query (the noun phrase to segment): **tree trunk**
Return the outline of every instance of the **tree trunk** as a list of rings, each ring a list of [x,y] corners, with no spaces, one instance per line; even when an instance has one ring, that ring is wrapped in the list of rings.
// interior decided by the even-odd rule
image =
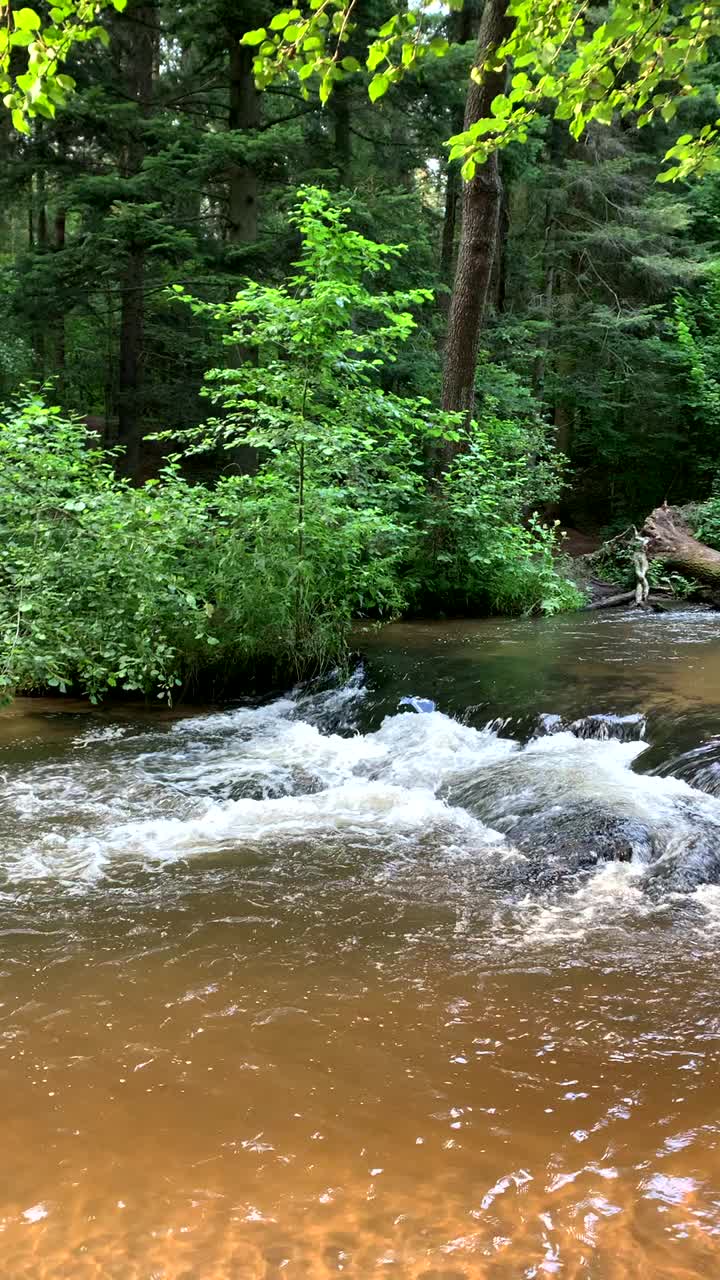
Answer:
[[[36,182],[37,202],[37,247],[43,253],[48,248],[48,230],[46,184],[46,178],[44,170],[38,170]]]
[[[56,319],[54,327],[54,361],[56,370],[59,376],[61,387],[65,368],[66,351],[65,344],[65,312],[61,310]],[[56,252],[61,252],[65,249],[66,237],[66,210],[62,207],[55,209],[54,222],[54,248]]]
[[[501,313],[505,310],[507,285],[507,243],[510,225],[510,213],[507,189],[503,180],[501,167],[500,171],[501,193],[501,200],[498,218],[498,232],[492,272],[490,291],[489,295],[492,300],[492,305],[497,313]]]
[[[334,122],[334,147],[339,183],[344,186],[349,185],[352,160],[352,141],[350,125],[350,111],[349,88],[347,82],[339,82],[332,95],[331,100]]]
[[[455,243],[458,220],[458,208],[461,191],[460,171],[458,165],[453,164],[448,167],[446,177],[445,199],[440,258],[440,276],[443,283],[452,284],[455,255]],[[450,39],[453,44],[465,44],[470,42],[478,15],[475,0],[466,0],[461,11],[453,11],[450,17]],[[456,134],[462,131],[465,111],[461,106],[453,115],[452,124],[452,133]],[[443,293],[441,297],[443,310],[447,312],[450,304],[450,295]]]
[[[458,166],[454,165],[448,169],[446,184],[440,260],[440,276],[443,282],[451,283],[454,257],[459,194],[461,186]],[[455,131],[459,131],[461,124]]]
[[[701,582],[716,586],[720,585],[720,551],[715,550],[700,542],[694,537],[681,512],[675,508],[664,506],[653,511],[646,521],[643,530],[643,535],[649,539],[648,556],[662,561],[668,568]]]
[[[497,153],[493,154],[472,179],[464,184],[462,204],[462,229],[448,324],[443,385],[443,409],[462,412],[470,419],[474,406],[474,388],[479,342],[498,244],[502,201],[502,186]],[[488,52],[508,37],[513,21],[507,14],[508,0],[486,0],[480,23],[475,65],[483,63]],[[466,130],[482,118],[490,116],[491,102],[505,87],[506,72],[502,70],[485,75],[481,85],[471,80],[467,96],[464,124]]]
[[[252,67],[253,61],[253,51],[239,43],[241,34],[233,31],[230,35],[230,89],[228,126],[231,131],[247,131],[256,128],[260,119],[259,95],[255,86]],[[228,220],[227,239],[232,244],[252,243],[257,238],[257,211],[258,189],[257,175],[251,164],[232,164],[230,171],[228,193]]]
[[[144,351],[146,246],[142,240],[131,237],[127,247],[126,263],[121,282],[120,346],[118,376],[118,443],[124,447],[124,467],[131,475],[138,470],[143,410],[143,367]],[[158,36],[157,12],[154,4],[142,2],[135,5],[128,13],[127,96],[138,104],[138,113],[131,125],[130,137],[121,162],[123,177],[130,179],[140,173],[147,152],[143,123],[151,108]]]
[[[534,395],[539,397],[543,393],[548,352],[550,344],[550,331],[554,302],[555,264],[554,257],[555,237],[556,233],[554,219],[548,204],[546,208],[546,225],[543,251],[545,274],[542,308],[544,327],[538,339],[538,350],[534,360],[532,382]]]

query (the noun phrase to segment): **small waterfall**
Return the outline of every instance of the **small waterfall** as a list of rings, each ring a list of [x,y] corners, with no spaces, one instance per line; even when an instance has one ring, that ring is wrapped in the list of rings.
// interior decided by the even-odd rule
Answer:
[[[535,736],[548,736],[563,732],[569,732],[581,739],[594,739],[599,741],[616,740],[622,742],[632,742],[644,740],[646,730],[646,717],[641,714],[622,715],[603,713],[594,713],[566,723],[560,715],[543,713],[539,716]]]

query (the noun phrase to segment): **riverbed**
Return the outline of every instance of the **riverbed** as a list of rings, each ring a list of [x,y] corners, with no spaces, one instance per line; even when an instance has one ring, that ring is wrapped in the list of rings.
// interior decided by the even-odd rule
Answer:
[[[175,714],[25,701],[0,714],[0,1077],[5,1104],[0,1219],[3,1277],[9,1280],[269,1280],[273,1277],[433,1280],[501,1280],[554,1276],[575,1280],[684,1280],[715,1275],[720,1265],[720,622],[717,614],[682,609],[666,616],[578,615],[545,621],[416,623],[357,633],[362,659],[352,673],[260,703]],[[399,701],[431,699],[436,709],[419,713]]]

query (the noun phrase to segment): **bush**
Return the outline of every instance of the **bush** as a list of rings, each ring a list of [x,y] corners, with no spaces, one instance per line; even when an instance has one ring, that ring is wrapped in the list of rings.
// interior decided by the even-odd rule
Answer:
[[[448,612],[552,613],[579,607],[585,598],[558,570],[555,529],[543,524],[536,515],[526,516],[536,503],[551,502],[559,492],[561,473],[542,424],[533,422],[520,430],[517,422],[496,417],[487,405],[482,424],[472,423],[464,434],[463,448],[428,499],[423,523],[430,535],[419,544],[419,563],[415,571],[420,584],[419,608],[441,608]]]
[[[274,288],[248,282],[232,303],[215,306],[174,294],[221,326],[236,355],[231,367],[210,371],[205,388],[217,415],[179,438],[186,453],[250,444],[259,460],[256,474],[224,476],[213,485],[190,484],[180,475],[181,453],[174,456],[158,478],[137,489],[116,477],[114,453],[101,450],[83,426],[33,395],[9,410],[0,424],[0,679],[5,690],[79,689],[95,700],[115,688],[171,699],[181,686],[214,696],[241,682],[306,677],[343,658],[353,616],[393,617],[410,607],[552,612],[579,604],[579,593],[554,570],[554,533],[526,515],[533,504],[556,496],[561,474],[541,423],[501,418],[492,399],[485,399],[482,423],[462,427],[458,416],[436,412],[425,398],[394,395],[379,385],[384,366],[413,331],[412,309],[428,299],[426,291],[372,292],[367,282],[387,271],[402,247],[379,245],[350,230],[326,193],[309,187],[294,218],[303,235],[303,254],[288,285]],[[428,480],[438,442],[462,436],[462,451],[445,474]]]
[[[179,687],[191,683],[215,694],[241,679],[297,676],[321,669],[343,652],[351,614],[347,599],[340,608],[321,574],[305,574],[303,585],[306,617],[312,620],[299,635],[289,576],[286,514],[271,485],[249,494],[243,478],[227,478],[212,489],[184,481],[173,464],[158,479],[136,489],[115,477],[112,456],[93,445],[85,428],[33,397],[0,421],[0,684],[7,690],[76,689],[96,700],[109,690],[120,689],[171,699]]]
[[[705,502],[694,506],[688,510],[689,522],[697,538],[715,549],[720,551],[720,493],[714,492],[712,497]],[[713,488],[718,489],[717,481]]]

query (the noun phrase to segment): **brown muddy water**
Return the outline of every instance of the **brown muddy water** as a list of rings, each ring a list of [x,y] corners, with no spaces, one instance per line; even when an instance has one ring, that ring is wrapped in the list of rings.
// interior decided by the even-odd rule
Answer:
[[[583,616],[538,623],[412,624],[361,635],[365,664],[345,686],[299,690],[273,703],[178,719],[127,711],[81,712],[64,704],[18,704],[0,716],[0,1081],[4,1106],[0,1187],[0,1275],[35,1280],[268,1280],[272,1277],[439,1280],[695,1278],[720,1271],[720,617],[691,611],[657,618]],[[396,713],[402,695],[431,698],[437,711]]]

